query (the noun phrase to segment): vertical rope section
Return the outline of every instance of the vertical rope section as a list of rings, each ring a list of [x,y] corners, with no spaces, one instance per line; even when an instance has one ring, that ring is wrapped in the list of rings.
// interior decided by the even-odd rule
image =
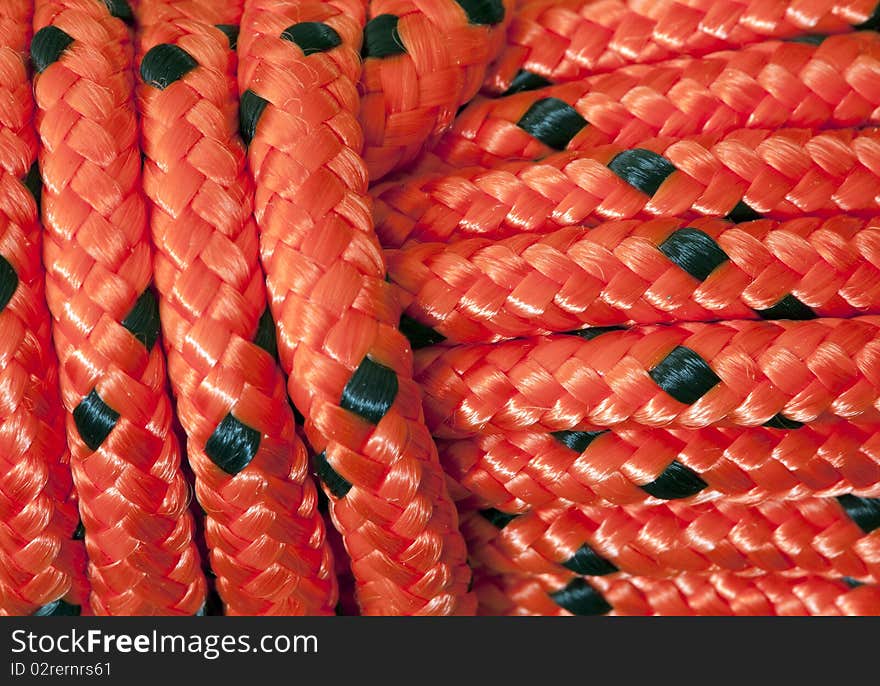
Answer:
[[[484,89],[493,94],[519,91],[553,83],[577,81],[593,74],[610,71],[629,64],[653,63],[683,55],[699,56],[720,50],[741,47],[771,38],[791,39],[806,34],[819,36],[878,28],[877,3],[873,0],[845,0],[838,2],[787,0],[779,2],[750,2],[746,0],[724,0],[709,2],[627,2],[623,0],[539,0],[523,7],[509,27],[506,47],[487,73]]]
[[[152,263],[145,204],[141,191],[141,161],[133,97],[132,47],[126,22],[132,19],[126,2],[106,3],[93,0],[37,0],[31,55],[34,67],[45,229],[44,257],[49,307],[54,319],[54,340],[60,363],[62,396],[67,410],[67,432],[89,559],[93,611],[103,615],[195,615],[205,603],[205,584],[193,538],[193,521],[187,510],[190,492],[180,469],[180,448],[171,427],[172,407],[166,392],[165,362],[157,340],[159,333],[157,302],[151,286]]]
[[[75,613],[86,600],[85,556],[81,541],[72,540],[79,520],[72,485],[64,425],[64,413],[58,390],[58,368],[50,337],[50,319],[45,300],[38,212],[39,181],[36,169],[37,142],[33,126],[33,97],[25,57],[31,34],[32,2],[11,0],[0,7],[0,331],[4,332],[0,341],[0,505],[0,615],[50,614],[63,604]]]
[[[253,218],[253,185],[246,168],[244,147],[238,137],[236,67],[228,33],[200,19],[212,17],[195,6],[172,0],[143,0],[136,12],[164,16],[156,23],[142,22],[139,51],[139,95],[145,151],[144,188],[152,204],[151,228],[156,251],[155,274],[170,376],[177,401],[177,413],[187,433],[188,457],[196,476],[196,494],[207,515],[206,536],[211,553],[211,565],[227,615],[332,614],[336,601],[336,581],[305,448],[296,433],[283,379],[274,358],[274,328],[267,306],[263,274],[259,262],[257,227]],[[173,19],[169,16],[178,8],[193,19]],[[235,16],[221,25],[238,24]]]
[[[325,3],[252,0],[246,3],[239,43],[242,134],[249,145],[249,161],[257,182],[256,211],[270,302],[278,328],[278,346],[283,368],[290,374],[289,393],[306,418],[305,430],[317,453],[316,468],[330,498],[332,515],[351,557],[361,608],[365,614],[453,614],[473,611],[465,549],[430,434],[424,424],[418,389],[412,380],[412,352],[397,328],[400,312],[392,286],[385,281],[385,263],[371,223],[366,167],[359,154],[363,138],[357,119],[363,3],[346,0]]]

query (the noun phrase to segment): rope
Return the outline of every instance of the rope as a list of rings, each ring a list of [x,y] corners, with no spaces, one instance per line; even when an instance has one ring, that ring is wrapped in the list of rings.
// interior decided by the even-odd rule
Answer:
[[[880,400],[877,357],[880,352],[880,318],[870,317],[769,322],[728,321],[708,324],[687,324],[608,331],[518,340],[494,344],[425,349],[418,354],[416,378],[425,392],[424,407],[429,428],[439,438],[461,438],[482,432],[592,430],[624,425],[694,428],[720,424],[743,426],[812,422],[826,415],[865,421],[876,419]],[[789,300],[790,316],[797,315],[795,303]]]
[[[560,153],[537,163],[525,161],[507,163],[494,169],[470,168],[452,174],[423,176],[400,184],[380,184],[374,188],[376,230],[385,247],[396,248],[411,240],[448,242],[460,237],[501,238],[522,233],[549,233],[562,227],[596,223],[609,219],[716,216],[743,221],[762,217],[789,218],[807,214],[834,215],[843,212],[878,213],[880,198],[875,192],[880,164],[880,129],[848,129],[816,133],[801,129],[776,130],[738,130],[722,137],[706,135],[699,140],[654,139],[643,148],[604,146],[583,152]]]
[[[696,2],[649,1],[636,3],[619,0],[540,0],[524,6],[511,23],[507,36],[507,44],[500,57],[489,69],[484,86],[485,90],[495,94],[537,87],[552,82],[578,81],[592,74],[611,71],[627,64],[654,63],[681,55],[699,56],[720,50],[741,47],[771,38],[792,38],[805,34],[821,36],[877,27],[878,18],[875,0],[845,0],[841,2],[818,0],[775,0],[771,2],[752,2],[748,0],[700,0]]]
[[[634,66],[579,81],[496,99],[479,98],[466,107],[432,152],[450,167],[493,166],[510,159],[540,159],[560,149],[585,150],[610,143],[631,148],[657,136],[683,138],[705,133],[727,133],[736,129],[810,128],[842,128],[877,122],[880,92],[875,85],[880,69],[880,36],[872,31],[828,37],[819,45],[795,42],[764,42],[736,51],[719,52],[703,58],[682,58],[660,64]],[[425,162],[419,169],[430,169]]]
[[[728,572],[709,575],[682,574],[670,581],[636,577],[591,578],[589,582],[579,579],[569,582],[562,576],[533,577],[506,575],[502,577],[483,575],[474,585],[480,600],[480,614],[519,616],[569,616],[573,615],[660,616],[877,616],[880,612],[880,586],[855,584],[808,575],[792,578],[769,574],[751,578],[742,577]]]
[[[454,507],[446,491],[434,444],[424,424],[407,341],[396,329],[400,311],[392,288],[385,280],[385,262],[372,229],[365,166],[358,154],[362,137],[356,117],[363,5],[354,1],[277,3],[272,0],[247,1],[239,43],[242,130],[249,146],[249,161],[256,180],[256,217],[261,232],[260,245],[273,314],[278,326],[278,347],[283,368],[291,375],[287,391],[306,418],[305,430],[316,453],[317,470],[331,501],[331,514],[350,554],[361,608],[365,614],[448,614],[472,612],[473,602],[467,593],[470,575]]]
[[[567,576],[570,581],[580,577],[603,577],[619,571],[636,576],[667,578],[683,573],[708,573],[728,571],[747,576],[766,571],[793,577],[809,574],[877,583],[880,542],[880,500],[860,498],[847,494],[835,499],[821,498],[784,501],[765,500],[753,506],[721,501],[695,505],[674,503],[638,507],[578,506],[542,508],[517,516],[475,511],[462,515],[462,527],[473,561],[497,574],[551,574]]]
[[[150,287],[151,259],[144,202],[140,190],[140,154],[131,88],[132,58],[125,3],[106,3],[89,0],[37,0],[31,49],[41,145],[47,298],[54,321],[54,340],[60,363],[62,396],[67,412],[68,443],[90,561],[91,603],[94,613],[115,615],[194,614],[204,605],[205,584],[193,538],[193,523],[188,511],[189,487],[180,471],[179,445],[171,429],[172,409],[166,392],[164,358],[156,343],[159,327],[155,297]]]
[[[547,234],[524,234],[495,241],[478,237],[449,243],[412,244],[401,250],[386,251],[390,278],[399,288],[407,316],[451,342],[491,342],[509,338],[631,323],[647,324],[728,319],[771,319],[792,316],[795,300],[804,316],[842,317],[880,313],[880,230],[877,221],[841,215],[826,220],[806,217],[780,222],[765,220],[736,224],[718,219],[665,219],[606,222],[594,228],[570,227]],[[414,346],[426,339],[413,337]]]
[[[37,143],[33,127],[33,96],[24,59],[31,32],[31,2],[13,0],[0,7],[0,211],[0,361],[0,418],[0,615],[50,614],[63,604],[78,613],[89,592],[84,574],[85,556],[81,541],[73,541],[78,518],[69,467],[62,408],[58,390],[58,365],[51,346],[49,315],[45,304],[38,211],[33,192],[36,173],[30,171],[36,160]]]
[[[235,26],[239,16],[220,17],[176,0],[143,0],[136,12],[162,17],[154,23],[141,20],[139,97],[145,146],[144,188],[152,204],[151,228],[156,251],[154,269],[170,377],[177,401],[177,413],[187,433],[189,461],[196,476],[196,495],[207,516],[206,533],[218,590],[228,615],[297,614],[332,614],[336,599],[336,581],[305,448],[296,434],[282,376],[273,358],[274,328],[268,314],[262,271],[259,264],[257,228],[252,216],[253,188],[245,167],[245,152],[233,123],[238,115],[234,56],[226,33],[206,21]]]
[[[757,503],[769,499],[787,499],[850,494],[880,498],[880,432],[875,424],[861,424],[837,420],[804,425],[776,423],[776,427],[710,427],[696,430],[682,429],[639,428],[600,432],[564,431],[552,434],[513,432],[439,443],[440,454],[460,507],[467,509],[495,509],[516,515],[533,508],[607,504],[624,505],[655,504],[671,499],[694,503],[723,499],[728,502]]]

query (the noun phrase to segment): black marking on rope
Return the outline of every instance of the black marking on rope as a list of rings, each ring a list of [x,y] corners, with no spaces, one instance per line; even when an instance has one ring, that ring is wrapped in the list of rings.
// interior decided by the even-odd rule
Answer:
[[[792,430],[802,428],[803,423],[786,417],[780,413],[776,415],[766,422],[763,426],[770,428],[787,429]]]
[[[380,14],[365,24],[362,51],[362,58],[383,58],[406,53],[406,49],[403,44],[398,31],[398,17],[390,14]]]
[[[316,53],[328,51],[340,45],[342,40],[338,33],[330,26],[321,22],[301,22],[290,26],[281,33],[281,38],[297,45],[306,56]]]
[[[178,46],[171,44],[159,44],[150,49],[143,58],[140,67],[140,75],[145,83],[162,90],[174,83],[198,66],[197,61],[187,52]]]
[[[803,303],[792,294],[788,294],[773,306],[769,308],[761,310],[756,310],[757,314],[763,319],[770,320],[777,320],[781,319],[792,320],[808,320],[816,318],[816,314],[808,306]]]
[[[405,314],[402,314],[399,324],[399,329],[404,336],[409,340],[413,349],[418,349],[438,344],[447,339],[443,335],[437,332],[432,328],[420,322]]]
[[[512,514],[503,512],[494,508],[487,508],[489,509],[480,510],[478,513],[494,526],[500,530],[505,528],[509,523],[520,515],[518,514]]]
[[[72,37],[60,28],[51,25],[43,28],[34,34],[31,42],[30,53],[35,70],[40,73],[58,60],[63,53],[74,41]]]
[[[588,544],[584,543],[574,554],[571,558],[562,563],[564,567],[582,576],[604,576],[619,571],[615,565],[600,555]]]
[[[114,410],[101,399],[96,390],[92,390],[77,406],[72,413],[73,419],[82,440],[93,451],[98,449],[110,434],[115,426],[120,414]]]
[[[134,20],[134,15],[131,7],[126,0],[104,0],[104,3],[112,16],[120,19],[127,24],[133,24]]]
[[[246,144],[250,144],[255,135],[258,122],[264,110],[268,104],[267,100],[248,89],[242,94],[240,99],[239,120],[240,135]]]
[[[249,465],[259,448],[261,440],[261,433],[242,422],[229,413],[216,428],[205,444],[205,452],[214,463],[226,473],[234,476],[239,473]]]
[[[0,312],[6,307],[16,291],[19,284],[19,279],[15,270],[9,261],[4,256],[0,255]]]
[[[623,326],[606,326],[602,327],[591,327],[583,329],[564,332],[563,335],[570,335],[579,337],[585,340],[592,340],[604,334],[616,331],[623,331],[628,330]]]
[[[692,276],[701,281],[705,280],[715,269],[730,258],[724,251],[711,237],[702,231],[691,227],[684,227],[673,232],[658,246],[660,251],[670,260]]]
[[[38,209],[41,207],[41,199],[42,181],[40,171],[37,163],[35,162],[30,168],[26,176],[23,180],[23,183],[33,197],[37,205]]]
[[[391,369],[373,361],[369,357],[365,357],[344,388],[340,403],[341,407],[352,412],[373,423],[377,424],[388,411],[395,400],[398,390],[398,379],[396,373]]]
[[[849,588],[853,589],[864,585],[864,583],[855,579],[851,577],[842,577],[841,579]]]
[[[639,487],[650,495],[663,500],[672,500],[686,498],[696,494],[707,487],[707,484],[696,472],[675,460],[653,481]]]
[[[676,171],[676,167],[666,158],[652,151],[639,148],[633,148],[617,154],[607,165],[609,169],[630,185],[648,196],[653,196],[668,177]]]
[[[503,21],[505,14],[505,9],[501,0],[455,0],[464,10],[467,15],[470,24],[479,25],[496,25]]]
[[[123,327],[130,331],[145,347],[149,351],[153,349],[160,332],[160,321],[158,301],[152,289],[148,288],[138,299],[132,309],[121,323]]]
[[[538,74],[522,69],[520,69],[512,80],[509,88],[503,94],[504,96],[511,95],[516,93],[534,90],[545,87],[550,86],[551,82],[542,76]]]
[[[848,494],[836,497],[838,501],[845,510],[848,516],[867,534],[880,527],[880,499],[874,498],[865,498]]]
[[[63,600],[59,599],[42,606],[33,612],[31,616],[81,616],[81,607],[78,605],[73,605],[68,603]]]
[[[77,526],[72,535],[72,540],[84,540],[85,536],[85,529],[82,521],[80,520],[77,525]]]
[[[601,430],[599,431],[560,431],[551,433],[552,437],[573,451],[579,453],[583,453],[592,442],[599,436],[607,432],[607,430]]]
[[[758,220],[762,219],[762,215],[742,201],[740,200],[727,216],[727,219],[735,223],[741,223]]]
[[[214,26],[226,35],[230,50],[234,51],[237,47],[237,42],[240,30],[239,26],[231,24],[219,24]]]
[[[316,473],[319,479],[324,483],[331,494],[337,498],[343,498],[351,489],[353,485],[335,471],[329,463],[324,452],[315,456]]]
[[[613,609],[601,594],[583,579],[578,578],[571,581],[565,588],[549,594],[555,603],[572,614],[579,616],[593,616],[606,614]]]
[[[694,351],[683,346],[677,346],[658,364],[649,372],[649,376],[668,394],[679,402],[689,405],[694,403],[719,383],[720,379],[703,359]]]
[[[576,110],[567,103],[557,98],[544,98],[534,102],[518,121],[516,125],[546,145],[557,150],[564,150],[571,141],[588,123]]]
[[[255,344],[269,353],[274,359],[278,360],[277,344],[275,328],[275,324],[269,307],[267,306],[259,321],[257,331],[254,340]]]

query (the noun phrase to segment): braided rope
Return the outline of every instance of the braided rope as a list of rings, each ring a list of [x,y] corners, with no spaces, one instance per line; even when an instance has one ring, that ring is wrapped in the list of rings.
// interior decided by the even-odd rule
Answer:
[[[517,515],[533,508],[607,504],[624,505],[655,504],[671,499],[694,503],[723,499],[728,502],[757,503],[767,499],[790,499],[851,494],[869,497],[880,497],[880,428],[875,424],[860,424],[837,420],[803,425],[789,423],[787,428],[751,427],[688,429],[624,429],[600,432],[560,432],[553,434],[519,432],[479,436],[472,439],[439,442],[440,456],[460,508],[493,509]]]
[[[481,575],[475,583],[475,590],[480,597],[480,614],[519,616],[615,615],[620,616],[738,616],[743,615],[814,616],[877,616],[880,612],[880,585],[851,585],[845,581],[808,575],[792,578],[771,574],[749,578],[727,572],[708,575],[681,574],[674,579],[664,580],[636,577],[591,578],[589,583],[580,579],[570,582],[563,576],[547,575],[536,577],[508,575],[503,576]]]
[[[880,224],[843,215],[825,220],[805,217],[781,222],[762,220],[735,225],[725,220],[702,218],[689,222],[678,219],[608,222],[587,230],[582,227],[565,228],[547,235],[525,234],[495,241],[481,238],[466,239],[450,244],[424,243],[386,252],[390,279],[400,288],[407,315],[451,342],[484,342],[598,326],[732,319],[783,318],[793,314],[785,305],[800,302],[804,316],[846,317],[880,313]]]
[[[193,539],[193,521],[187,510],[190,491],[180,469],[179,445],[171,429],[172,409],[165,391],[165,366],[160,348],[155,345],[159,327],[155,298],[150,289],[151,261],[145,206],[140,190],[140,155],[132,94],[132,48],[124,20],[111,14],[107,4],[93,0],[37,0],[31,55],[36,69],[35,82],[45,225],[44,257],[47,273],[47,297],[54,320],[54,340],[60,362],[62,395],[67,411],[68,442],[90,561],[91,603],[96,615],[195,614],[203,605],[206,589]],[[114,11],[130,9],[125,3],[112,3]]]
[[[260,324],[267,305],[259,259],[257,229],[252,214],[253,187],[245,167],[245,153],[232,122],[237,118],[235,66],[227,34],[200,19],[206,15],[197,8],[191,13],[174,0],[143,0],[137,11],[163,16],[157,23],[141,22],[139,71],[144,82],[139,88],[145,156],[144,188],[152,203],[152,236],[156,247],[155,274],[170,376],[177,400],[177,413],[188,435],[188,456],[196,476],[196,494],[207,515],[206,535],[218,589],[228,614],[332,614],[337,597],[334,570],[304,446],[296,434],[283,378],[266,346],[274,350],[274,327]],[[193,16],[194,21],[168,17],[175,10]]]
[[[32,6],[24,0],[12,0],[0,7],[0,331],[4,331],[0,345],[0,516],[0,615],[50,614],[63,597],[75,606],[83,603],[88,592],[84,574],[85,554],[81,542],[72,540],[78,520],[68,461],[63,410],[58,390],[58,365],[51,345],[49,316],[45,302],[37,205],[28,184],[34,179],[30,169],[36,160],[37,144],[33,124],[33,98],[24,57],[30,39]]]
[[[342,533],[357,581],[359,602],[366,614],[443,614],[471,612],[473,600],[467,594],[469,575],[455,510],[447,492],[433,442],[423,422],[418,390],[411,377],[411,350],[396,327],[400,312],[392,287],[386,283],[383,256],[372,229],[364,163],[358,155],[362,137],[357,119],[362,3],[346,0],[330,3],[253,0],[246,3],[239,44],[242,123],[257,187],[255,206],[270,302],[278,327],[278,346],[283,368],[291,375],[287,391],[306,418],[305,431],[318,454],[318,471],[330,496],[333,521]]]
[[[458,108],[472,99],[482,84],[488,64],[498,56],[505,39],[505,31],[513,12],[514,0],[372,0],[369,4],[370,20],[365,26],[362,52],[364,59],[361,87],[362,95],[359,118],[363,128],[364,142],[363,156],[372,180],[376,180],[414,160],[425,147],[434,143],[439,135],[450,126]]]
[[[806,214],[833,215],[843,212],[876,213],[880,207],[880,196],[876,192],[880,170],[880,129],[846,129],[816,133],[801,129],[771,130],[738,130],[721,138],[707,135],[698,140],[654,139],[642,148],[601,147],[585,152],[559,153],[540,162],[512,162],[491,170],[471,168],[447,176],[430,174],[401,184],[380,184],[374,188],[376,230],[385,247],[400,247],[410,240],[447,242],[462,235],[500,238],[526,232],[551,232],[559,228],[611,219],[664,217],[726,216],[737,222],[766,216],[785,219]]]
[[[636,146],[655,136],[680,138],[705,133],[726,133],[736,129],[811,128],[840,128],[878,122],[879,91],[876,86],[880,65],[880,36],[872,31],[830,37],[819,45],[791,42],[764,42],[741,50],[716,53],[700,59],[682,58],[661,64],[634,66],[579,81],[496,99],[479,98],[467,107],[431,152],[452,167],[493,166],[507,159],[539,159],[560,149],[583,150],[610,143],[625,147]],[[419,169],[430,169],[425,162]]]
[[[426,419],[435,437],[461,438],[481,432],[595,430],[624,424],[659,427],[699,428],[717,424],[745,426],[812,422],[825,415],[867,421],[876,419],[880,400],[880,318],[868,316],[851,319],[765,322],[731,321],[707,324],[687,324],[594,332],[585,329],[586,337],[565,335],[450,348],[428,348],[416,354],[416,380],[423,386]]]
[[[816,498],[793,501],[765,501],[753,506],[720,501],[698,505],[668,504],[630,508],[585,506],[543,508],[515,517],[497,515],[496,511],[463,513],[462,528],[473,561],[496,574],[557,574],[573,578],[609,575],[619,571],[636,576],[667,578],[683,573],[709,573],[725,570],[748,576],[765,571],[799,577],[805,573],[876,583],[880,577],[880,501],[845,495],[837,499]]]
[[[698,56],[720,50],[740,47],[771,38],[792,38],[805,33],[827,35],[877,27],[877,13],[875,0],[845,0],[839,3],[820,0],[777,0],[758,2],[746,0],[718,0],[694,2],[651,1],[635,3],[618,0],[565,0],[561,2],[540,0],[523,7],[511,23],[507,36],[507,45],[498,60],[489,68],[484,87],[489,92],[497,94],[554,82],[576,81],[593,74],[610,71],[628,64],[653,63],[681,55]]]

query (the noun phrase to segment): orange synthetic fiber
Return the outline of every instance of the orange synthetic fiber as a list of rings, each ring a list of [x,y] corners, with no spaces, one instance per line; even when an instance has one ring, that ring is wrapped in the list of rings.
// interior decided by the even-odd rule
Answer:
[[[413,244],[404,249],[386,251],[391,281],[399,286],[407,314],[452,342],[483,342],[597,326],[733,319],[777,318],[770,309],[791,294],[822,317],[841,317],[880,313],[880,222],[841,215],[830,219],[801,218],[780,222],[765,220],[737,224],[705,217],[690,222],[680,219],[631,220],[605,223],[594,228],[570,227],[546,235],[526,234],[495,241],[476,237],[452,243]],[[705,244],[693,256],[698,259],[714,244],[723,252],[709,274],[692,275],[663,252],[682,228],[703,231]]]
[[[843,504],[832,498],[816,498],[791,501],[766,500],[754,506],[720,501],[698,505],[674,503],[639,507],[580,506],[541,508],[514,518],[499,527],[478,512],[462,513],[461,526],[474,562],[497,574],[557,574],[572,580],[578,575],[603,576],[618,571],[636,576],[670,578],[682,573],[707,573],[729,571],[748,576],[769,572],[798,577],[807,573],[836,578],[845,577],[876,584],[880,578],[880,528],[866,533],[848,514]]]
[[[714,425],[758,426],[780,417],[779,421],[812,422],[825,415],[873,422],[880,414],[880,317],[870,316],[849,319],[765,322],[729,321],[706,324],[682,324],[609,331],[587,341],[573,334],[501,342],[494,345],[465,345],[453,348],[427,348],[416,353],[417,381],[423,386],[426,419],[436,437],[461,438],[481,432],[500,433],[516,430],[550,431],[607,428],[625,424],[659,427],[699,428]],[[670,396],[653,376],[662,372],[668,386],[675,387],[686,402]]]
[[[37,53],[35,83],[43,192],[47,297],[54,320],[54,341],[60,361],[62,397],[67,410],[68,441],[90,561],[91,604],[96,614],[131,615],[175,614],[194,615],[205,601],[205,583],[193,538],[193,521],[187,510],[190,490],[180,470],[180,449],[171,428],[172,410],[166,391],[165,363],[160,346],[147,347],[158,333],[158,322],[151,314],[151,258],[145,205],[140,187],[140,154],[133,96],[132,47],[128,30],[122,20],[111,15],[106,4],[92,0],[37,0],[34,28],[55,27],[32,42],[32,56]],[[58,29],[73,40],[48,64],[39,62],[56,56],[45,46],[58,46]]]
[[[263,275],[259,262],[257,227],[252,215],[253,185],[247,172],[244,147],[238,137],[236,63],[226,34],[203,20],[226,24],[238,23],[237,16],[220,22],[210,13],[177,0],[141,0],[137,17],[155,15],[156,23],[141,21],[138,62],[148,63],[151,49],[176,46],[197,63],[187,74],[162,88],[142,81],[138,87],[145,155],[144,188],[152,203],[152,235],[156,250],[154,268],[170,377],[177,401],[177,413],[188,435],[188,456],[196,476],[196,495],[207,516],[206,535],[217,586],[227,615],[280,614],[332,614],[337,596],[334,569],[305,447],[297,436],[283,378],[271,354],[254,341],[267,304]],[[225,470],[213,461],[205,446],[228,415],[260,433],[255,453],[240,451],[248,461]],[[172,18],[177,13],[191,16],[192,20]]]
[[[358,155],[363,137],[357,120],[361,30],[365,15],[364,3],[348,0],[332,2],[253,0],[246,3],[239,42],[239,85],[249,102],[260,102],[260,111],[247,110],[253,135],[248,156],[257,184],[255,205],[271,307],[278,326],[278,347],[283,368],[290,374],[288,392],[306,418],[305,431],[319,456],[318,467],[330,497],[333,521],[340,530],[351,558],[361,610],[367,614],[449,614],[473,612],[475,599],[468,592],[470,573],[454,507],[446,490],[435,447],[423,420],[418,388],[412,380],[412,352],[397,328],[400,311],[392,286],[385,281],[384,259],[371,225],[366,166]],[[289,26],[307,21],[324,23],[339,39],[335,45],[305,53],[296,41],[281,37]]]
[[[739,128],[842,128],[877,122],[880,117],[880,35],[872,31],[830,37],[820,45],[789,42],[762,42],[742,50],[719,52],[703,58],[682,58],[657,65],[632,66],[584,80],[496,99],[478,98],[465,108],[431,153],[454,168],[473,165],[492,166],[507,159],[538,159],[556,151],[516,125],[533,105],[551,97],[569,105],[588,122],[566,145],[567,150],[583,150],[610,142],[628,148],[656,136],[685,137],[707,132],[724,133]]]
[[[615,616],[717,616],[748,615],[797,616],[880,616],[880,585],[851,586],[845,581],[808,575],[792,578],[771,574],[750,578],[727,572],[708,575],[682,574],[670,580],[620,576],[590,579],[588,586],[576,589],[575,597],[586,606],[577,614],[607,614]],[[567,579],[560,575],[522,576],[481,574],[474,585],[480,600],[480,614],[515,616],[569,616],[573,614],[554,602],[551,594],[566,588]]]
[[[488,64],[497,57],[504,43],[505,31],[513,13],[514,0],[482,0],[479,4],[494,10],[488,24],[470,22],[463,4],[454,0],[372,0],[369,4],[370,19],[389,14],[399,18],[394,39],[402,53],[388,56],[365,55],[360,91],[362,95],[359,118],[363,128],[364,142],[363,156],[373,181],[414,160],[426,145],[430,146],[451,124],[458,108],[472,99],[482,84]]]
[[[644,0],[638,4],[621,0],[540,0],[523,6],[508,28],[507,45],[499,59],[489,68],[484,87],[489,92],[498,94],[509,90],[521,69],[553,82],[576,81],[592,74],[609,71],[628,64],[656,62],[680,55],[702,55],[719,50],[744,46],[770,38],[791,38],[804,34],[827,35],[877,26],[876,0],[846,0],[839,2],[824,0],[703,0],[685,3],[668,0]]]
[[[8,0],[0,9],[0,258],[4,267],[0,319],[0,515],[0,615],[26,615],[64,597],[74,605],[86,602],[85,555],[82,543],[73,539],[78,519],[69,466],[69,458],[64,431],[64,416],[58,389],[58,368],[50,337],[50,321],[44,295],[40,229],[36,201],[24,182],[36,160],[37,144],[33,124],[33,98],[25,58],[31,31],[32,2],[24,0]]]
[[[664,217],[724,216],[734,213],[786,218],[810,214],[825,216],[844,212],[877,213],[880,209],[880,128],[859,130],[845,129],[815,133],[805,129],[739,130],[719,138],[708,134],[694,140],[655,139],[634,150],[611,145],[585,151],[559,153],[536,163],[529,161],[509,162],[493,169],[469,168],[446,175],[427,175],[396,184],[378,184],[373,190],[376,231],[385,247],[399,247],[411,240],[446,242],[465,235],[498,238],[529,232],[548,233],[562,227],[614,219]],[[645,194],[606,166],[623,153],[644,157],[643,149],[662,156],[671,171],[652,195]],[[626,171],[638,171],[633,164]]]
[[[612,504],[621,505],[661,504],[641,486],[655,482],[674,461],[696,474],[707,486],[683,501],[691,504],[722,499],[728,502],[756,503],[769,498],[794,499],[815,496],[836,496],[850,493],[867,497],[880,497],[880,425],[835,420],[789,429],[761,427],[709,427],[701,429],[622,429],[585,437],[587,444],[581,453],[547,433],[512,432],[438,443],[442,462],[452,483],[452,491],[463,509],[492,508],[515,514],[539,507]]]

